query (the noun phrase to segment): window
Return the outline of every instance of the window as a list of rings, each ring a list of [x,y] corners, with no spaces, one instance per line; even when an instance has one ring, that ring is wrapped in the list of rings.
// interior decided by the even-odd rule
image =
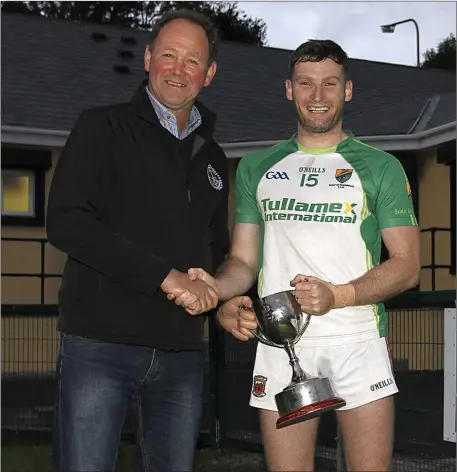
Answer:
[[[419,185],[417,171],[416,157],[414,153],[410,152],[395,152],[394,155],[399,160],[403,167],[409,183],[411,190],[411,198],[413,203],[413,207],[417,221],[419,222]],[[382,241],[380,262],[384,262],[389,259],[389,255],[387,249]]]
[[[26,148],[12,148],[2,145],[2,164],[1,175],[2,179],[1,206],[2,225],[29,226],[43,226],[45,211],[45,172],[52,164],[51,151]]]
[[[450,254],[450,274],[456,275],[456,195],[456,158],[457,152],[455,140],[441,144],[437,150],[437,163],[448,166],[450,174],[450,247],[451,245]]]
[[[35,173],[30,170],[9,170],[4,169],[2,172],[2,194],[1,205],[2,216],[10,216],[35,217]]]
[[[457,235],[456,230],[456,161],[455,161],[449,166],[450,172],[450,209],[451,213],[450,217],[451,241],[451,255],[450,272],[452,275],[456,275],[456,239]]]

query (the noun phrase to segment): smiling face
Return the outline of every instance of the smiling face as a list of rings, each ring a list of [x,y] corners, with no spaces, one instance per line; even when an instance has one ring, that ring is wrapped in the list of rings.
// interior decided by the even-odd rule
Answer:
[[[342,119],[344,103],[352,99],[352,81],[345,81],[344,68],[329,58],[319,62],[303,61],[296,64],[291,80],[286,80],[286,95],[288,99],[294,102],[300,127],[305,131],[318,134],[327,133],[342,127]]]
[[[149,88],[156,98],[167,108],[175,114],[189,113],[198,94],[204,86],[209,86],[216,71],[216,62],[209,63],[209,46],[207,37],[202,27],[186,19],[176,19],[165,24],[152,45],[147,47],[145,53],[145,69],[149,74],[148,84]]]

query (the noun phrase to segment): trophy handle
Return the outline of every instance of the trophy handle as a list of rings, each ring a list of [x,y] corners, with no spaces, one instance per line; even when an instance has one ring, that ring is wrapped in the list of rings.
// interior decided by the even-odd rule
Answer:
[[[255,330],[251,330],[251,331],[258,340],[264,344],[268,345],[272,347],[283,348],[283,346],[281,345],[276,344],[269,340],[264,334],[259,325]]]
[[[298,333],[296,338],[295,341],[295,342],[299,341],[302,336],[306,330],[310,322],[311,316],[312,315],[307,314],[307,317],[304,324]]]
[[[281,345],[276,344],[271,341],[266,337],[261,329],[260,325],[258,323],[258,327],[254,330],[250,330],[258,340],[264,344],[268,345],[272,347],[283,348],[283,346]],[[253,310],[240,305],[239,308],[247,311],[251,311],[252,312]]]

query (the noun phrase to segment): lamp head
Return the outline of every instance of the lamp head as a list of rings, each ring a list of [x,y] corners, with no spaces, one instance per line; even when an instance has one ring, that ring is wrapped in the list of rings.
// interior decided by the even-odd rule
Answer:
[[[383,33],[393,33],[395,29],[395,25],[381,25],[381,29]]]

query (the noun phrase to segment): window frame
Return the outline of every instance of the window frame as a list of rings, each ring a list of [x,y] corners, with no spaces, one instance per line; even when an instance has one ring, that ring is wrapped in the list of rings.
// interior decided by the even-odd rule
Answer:
[[[455,140],[445,142],[438,146],[437,151],[437,163],[448,167],[450,174],[449,173],[450,205],[450,264],[449,273],[455,276],[457,271],[456,270],[457,261],[456,260],[456,239],[457,235],[456,224],[456,200],[457,196],[456,191],[456,159],[457,151],[456,140]]]
[[[456,270],[457,263],[456,258],[456,239],[457,235],[456,228],[456,200],[457,196],[456,191],[456,159],[449,165],[450,177],[450,239],[451,237],[450,246],[451,246],[450,253],[451,260],[450,263],[450,274],[455,276],[457,271]]]
[[[417,157],[416,153],[411,151],[395,152],[388,151],[398,159],[404,170],[411,189],[411,197],[416,218],[419,228],[419,183],[417,165]],[[385,245],[381,237],[381,246],[380,263],[386,262],[389,258],[389,254]]]
[[[36,172],[31,169],[23,169],[5,168],[1,170],[2,174],[2,189],[4,189],[3,178],[4,174],[8,175],[12,177],[29,177],[29,208],[32,210],[28,212],[22,211],[9,211],[3,209],[4,199],[4,191],[1,192],[1,213],[2,219],[11,216],[15,217],[34,218],[36,215]]]
[[[33,215],[27,214],[15,214],[1,213],[2,226],[44,226],[45,222],[45,185],[46,171],[52,166],[52,152],[48,150],[34,148],[20,147],[13,147],[6,145],[2,145],[2,163],[1,167],[2,171],[33,175],[34,183],[31,198],[34,204],[33,211]],[[2,189],[2,200],[3,198],[3,187]]]

